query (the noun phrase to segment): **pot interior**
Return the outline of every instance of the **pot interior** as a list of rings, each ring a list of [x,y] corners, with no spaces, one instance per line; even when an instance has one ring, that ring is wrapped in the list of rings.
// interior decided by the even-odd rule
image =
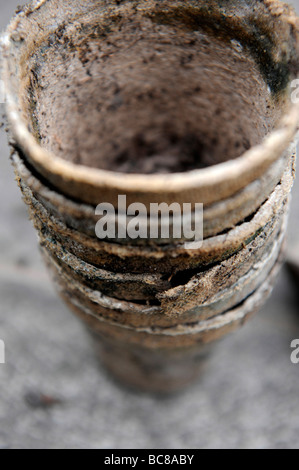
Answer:
[[[273,62],[273,45],[265,24],[259,25],[264,36],[259,33],[258,37],[251,31],[258,23],[241,22],[237,11],[232,19],[228,13],[225,22],[221,23],[218,9],[204,10],[205,2],[182,2],[174,2],[165,10],[154,2],[125,2],[117,8],[101,11],[103,1],[99,3],[99,10],[73,22],[61,22],[55,30],[40,41],[30,57],[30,70],[26,77],[26,105],[31,127],[42,147],[71,162],[91,167],[126,173],[168,173],[183,172],[218,164],[238,157],[251,147],[260,143],[277,125],[285,108],[285,89],[288,82],[286,68]],[[133,9],[133,4],[148,3],[147,8]]]

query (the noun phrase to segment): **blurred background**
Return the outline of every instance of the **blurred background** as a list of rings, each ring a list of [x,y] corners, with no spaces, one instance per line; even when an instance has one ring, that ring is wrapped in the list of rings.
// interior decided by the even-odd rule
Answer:
[[[261,312],[241,330],[216,344],[200,382],[179,395],[161,399],[124,390],[113,383],[100,368],[85,330],[60,301],[54,291],[40,257],[35,233],[28,219],[10,164],[5,132],[0,133],[0,337],[6,344],[6,365],[0,365],[0,448],[39,449],[86,449],[193,448],[299,448],[299,365],[290,363],[291,341],[299,338],[298,288],[284,267],[271,298]],[[289,231],[289,251],[292,258],[299,255],[299,180],[294,186]],[[21,0],[0,0],[0,30],[4,29]],[[299,0],[292,2],[299,12]],[[0,109],[3,115],[3,104]]]

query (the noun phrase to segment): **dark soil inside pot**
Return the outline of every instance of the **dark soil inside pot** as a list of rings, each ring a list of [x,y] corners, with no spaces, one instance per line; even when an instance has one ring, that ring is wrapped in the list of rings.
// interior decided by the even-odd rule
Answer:
[[[272,130],[280,116],[269,88],[263,77],[259,67],[248,51],[235,39],[224,41],[201,29],[194,31],[177,24],[165,25],[151,19],[135,15],[135,17],[114,19],[105,30],[96,29],[83,40],[76,41],[63,26],[50,37],[36,56],[32,70],[30,95],[33,128],[42,146],[68,161],[86,166],[127,173],[163,173],[182,172],[210,166],[236,158],[251,147],[259,143]]]

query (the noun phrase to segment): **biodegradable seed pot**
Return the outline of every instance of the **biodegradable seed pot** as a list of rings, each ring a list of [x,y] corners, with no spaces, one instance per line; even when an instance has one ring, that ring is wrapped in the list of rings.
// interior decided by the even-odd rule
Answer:
[[[39,238],[42,252],[61,297],[87,325],[97,341],[102,361],[115,376],[133,387],[163,392],[177,389],[194,380],[202,368],[206,345],[242,325],[263,303],[271,291],[283,259],[289,196],[295,173],[295,140],[299,119],[299,106],[292,97],[292,81],[299,76],[299,21],[292,8],[276,0],[178,1],[37,0],[20,10],[11,22],[1,40],[2,57],[1,66],[6,95],[7,118],[14,152],[12,158],[17,178]],[[190,204],[193,223],[196,203],[204,204],[202,245],[194,250],[185,250],[186,235],[150,238],[150,230],[142,240],[117,237],[102,241],[96,237],[96,205],[110,203],[116,212],[121,212],[118,196],[125,196],[128,205],[138,202],[150,209],[152,203]],[[163,212],[157,221],[159,230],[165,221]],[[152,222],[146,215],[142,223],[148,228]]]

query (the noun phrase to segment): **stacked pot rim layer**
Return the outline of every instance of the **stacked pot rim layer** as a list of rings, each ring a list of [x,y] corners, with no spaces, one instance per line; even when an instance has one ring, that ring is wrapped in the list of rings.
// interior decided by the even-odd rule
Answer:
[[[61,215],[57,218],[57,207],[51,211],[51,205],[43,203],[48,192],[53,198],[55,193],[51,191],[29,171],[21,157],[16,152],[12,157],[17,177],[32,219],[38,231],[42,253],[61,293],[74,307],[103,324],[122,330],[128,330],[154,337],[154,345],[157,341],[157,337],[166,338],[165,345],[176,348],[177,337],[190,337],[190,345],[198,342],[196,329],[200,329],[200,338],[208,342],[214,338],[209,329],[215,325],[225,334],[228,328],[225,321],[219,324],[219,318],[228,318],[238,305],[238,315],[231,321],[231,330],[239,323],[239,310],[244,311],[244,319],[249,315],[246,306],[256,296],[259,300],[259,291],[268,292],[278,265],[280,265],[285,234],[289,202],[289,193],[293,183],[295,163],[294,149],[289,149],[288,158],[282,157],[285,168],[281,179],[269,196],[250,219],[223,234],[205,239],[198,250],[187,251],[177,246],[128,246],[101,241],[66,225]],[[170,270],[165,272],[156,270],[159,262]],[[146,258],[149,269],[145,272]]]

